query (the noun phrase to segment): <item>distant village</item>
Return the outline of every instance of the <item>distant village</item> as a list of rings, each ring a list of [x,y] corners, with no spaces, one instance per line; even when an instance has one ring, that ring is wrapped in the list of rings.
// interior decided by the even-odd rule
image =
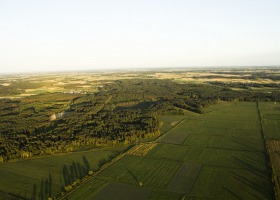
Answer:
[[[63,94],[87,94],[88,92],[80,90],[71,90],[67,91],[64,91]]]

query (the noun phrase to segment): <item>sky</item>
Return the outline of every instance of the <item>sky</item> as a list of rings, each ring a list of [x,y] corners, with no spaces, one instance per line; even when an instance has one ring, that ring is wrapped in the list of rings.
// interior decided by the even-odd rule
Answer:
[[[280,65],[280,0],[274,0],[125,0],[7,0],[0,0],[0,73],[54,71],[110,69],[126,68],[130,69],[141,68],[174,67],[219,66],[270,66]]]

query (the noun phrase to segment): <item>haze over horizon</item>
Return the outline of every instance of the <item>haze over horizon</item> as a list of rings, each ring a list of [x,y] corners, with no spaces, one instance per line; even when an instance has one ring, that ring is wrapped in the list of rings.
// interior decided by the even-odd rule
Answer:
[[[84,0],[80,1],[68,0],[55,1],[15,0],[0,1],[0,73],[57,71],[109,69],[129,68],[127,69],[142,68],[197,66],[271,66],[280,65],[280,11],[280,1],[274,0],[263,1],[259,0],[250,0],[246,1],[238,0],[225,1],[219,0],[208,1],[204,0],[187,0],[161,1],[157,0],[131,1],[126,0],[114,1],[110,0],[98,1],[92,1]]]

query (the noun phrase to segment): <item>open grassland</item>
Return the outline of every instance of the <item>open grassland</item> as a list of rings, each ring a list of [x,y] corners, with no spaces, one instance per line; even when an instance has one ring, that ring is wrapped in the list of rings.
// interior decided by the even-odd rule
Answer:
[[[17,194],[21,193],[22,197],[26,193],[27,198],[30,198],[31,194],[32,194],[34,185],[36,185],[37,194],[39,194],[41,181],[45,180],[51,176],[52,182],[51,186],[52,190],[52,194],[56,194],[60,192],[62,187],[64,187],[64,179],[62,171],[64,165],[68,166],[75,162],[76,164],[81,163],[79,164],[83,165],[83,155],[87,159],[89,163],[92,170],[97,170],[98,168],[112,157],[116,156],[119,152],[107,150],[97,149],[92,151],[71,153],[60,155],[48,156],[36,159],[22,160],[14,162],[6,163],[0,165],[0,172],[1,176],[0,183],[0,191],[5,191],[5,193]]]
[[[270,171],[267,161],[266,152],[261,130],[261,123],[258,117],[258,111],[256,102],[247,103],[243,102],[225,104],[224,101],[221,106],[217,105],[215,109],[210,110],[206,113],[193,118],[180,118],[181,122],[173,126],[158,140],[156,141],[157,145],[140,156],[134,155],[127,155],[110,166],[95,177],[102,182],[102,190],[98,189],[94,189],[90,192],[90,184],[87,183],[73,193],[76,197],[84,191],[88,194],[86,199],[91,199],[100,198],[105,195],[118,195],[113,187],[120,188],[132,187],[134,189],[127,189],[128,193],[132,195],[136,195],[141,191],[150,191],[143,199],[180,199],[184,196],[187,199],[274,199],[274,194]],[[172,123],[172,119],[166,117],[165,122]],[[174,121],[179,121],[173,117]],[[123,197],[121,193],[118,196]]]

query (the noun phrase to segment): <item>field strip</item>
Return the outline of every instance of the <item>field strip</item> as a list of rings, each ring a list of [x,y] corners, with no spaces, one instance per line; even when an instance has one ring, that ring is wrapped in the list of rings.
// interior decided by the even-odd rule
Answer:
[[[244,149],[244,150],[237,149],[231,148],[214,147],[213,147],[200,147],[203,148],[212,149],[225,150],[232,151],[247,152],[252,152],[265,153],[265,151],[249,150]],[[197,146],[195,145],[191,145],[177,144],[173,143],[161,142],[157,142],[155,143],[162,144],[175,145],[184,147],[188,147]]]
[[[245,170],[252,172],[252,170],[250,169],[244,169],[244,167],[231,167],[219,165],[213,164],[205,164],[204,162],[203,166],[211,167],[216,168],[227,169],[240,170],[238,169]],[[266,172],[263,170],[258,170],[261,171]]]
[[[204,114],[214,112],[220,110],[233,106],[234,105],[228,105],[230,106],[225,106],[217,109],[211,110],[207,112],[202,113]]]
[[[25,160],[32,160],[41,159],[49,157],[56,157],[68,155],[75,154],[82,154],[90,152],[93,152],[97,150],[95,149],[89,149],[91,150],[80,151],[76,151],[61,153],[57,153],[52,155],[48,155],[36,156],[28,158],[16,160],[11,160],[7,162],[1,163],[1,165],[3,165],[11,163],[19,162]],[[105,151],[116,152],[116,153],[119,151],[107,149],[101,149]]]
[[[278,194],[275,192],[278,190],[276,183],[279,180],[274,180],[273,172],[272,168],[271,163],[269,152],[268,146],[267,146],[266,142],[266,138],[264,132],[263,126],[263,122],[260,109],[259,107],[259,103],[257,100],[256,105],[256,106],[258,113],[259,120],[260,126],[262,137],[263,143],[263,147],[265,150],[266,158],[267,162],[266,163],[268,164],[266,164],[269,169],[269,174],[271,178],[273,186],[274,186],[274,195],[275,199],[279,199]]]

